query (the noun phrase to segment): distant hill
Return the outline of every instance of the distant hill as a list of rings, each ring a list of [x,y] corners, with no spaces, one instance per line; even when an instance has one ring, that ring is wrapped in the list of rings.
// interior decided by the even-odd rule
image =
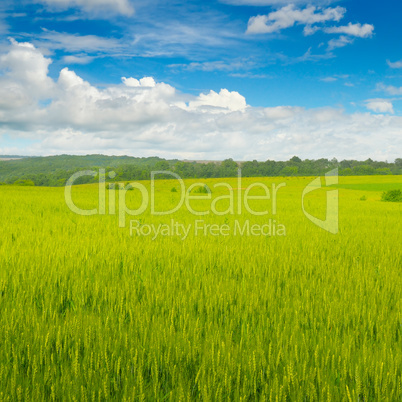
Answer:
[[[76,171],[84,169],[97,169],[101,168],[112,169],[116,169],[120,167],[135,167],[141,170],[147,171],[155,167],[157,163],[165,160],[158,157],[152,157],[142,158],[127,156],[113,156],[99,155],[98,154],[81,156],[71,155],[63,155],[43,157],[34,157],[4,156],[0,159],[0,182],[12,183],[20,179],[25,179],[32,180],[37,185],[46,185],[55,186],[64,185],[65,181]],[[177,160],[173,160],[169,162],[169,166],[177,162]]]
[[[339,162],[335,158],[330,160],[323,158],[315,160],[302,160],[296,156],[287,161],[280,161],[268,160],[263,162],[255,161],[238,162],[228,159],[221,161],[211,161],[205,160],[191,161],[167,160],[157,157],[108,156],[95,154],[82,156],[68,155],[63,155],[44,157],[20,157],[16,155],[9,155],[0,157],[0,183],[11,184],[46,186],[64,186],[69,177],[74,173],[81,170],[97,170],[101,168],[115,172],[114,181],[145,180],[150,178],[152,171],[173,171],[183,178],[207,178],[236,177],[239,165],[241,167],[243,177],[304,176],[315,176],[322,175],[335,168],[339,168],[339,175],[349,176],[370,175],[397,175],[402,174],[402,158],[397,158],[394,163],[386,162],[380,162],[369,159],[365,161],[345,160]],[[92,183],[97,182],[99,178],[88,175],[79,179],[75,184]],[[160,176],[160,178],[171,178],[171,175]]]
[[[19,159],[26,158],[26,156],[12,155],[0,155],[0,160],[17,160]]]

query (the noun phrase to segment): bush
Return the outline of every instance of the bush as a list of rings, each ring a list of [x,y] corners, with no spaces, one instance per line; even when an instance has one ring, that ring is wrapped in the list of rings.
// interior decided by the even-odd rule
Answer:
[[[402,202],[402,191],[398,189],[396,190],[391,190],[384,192],[383,192],[381,200],[383,201],[390,202]]]
[[[366,201],[367,199],[368,198],[364,195],[359,199],[362,201]]]
[[[21,186],[35,186],[35,184],[32,180],[28,180],[20,179],[14,182],[14,185]]]
[[[113,190],[117,190],[117,191],[121,189],[123,189],[125,188],[125,184],[123,183],[119,183],[115,182],[117,183],[109,183],[108,188],[108,189]],[[127,191],[134,190],[131,188],[129,188]]]
[[[177,190],[174,186],[171,190],[171,192],[176,193],[177,193]]]
[[[193,193],[200,193],[204,194],[211,193],[211,192],[210,188],[206,185],[202,186],[200,186],[194,189]]]

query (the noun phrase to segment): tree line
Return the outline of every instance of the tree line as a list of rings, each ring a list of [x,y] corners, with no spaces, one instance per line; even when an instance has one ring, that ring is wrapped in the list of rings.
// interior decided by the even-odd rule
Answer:
[[[238,168],[242,168],[242,177],[297,176],[315,176],[322,175],[331,170],[337,168],[340,176],[381,175],[402,175],[402,158],[398,158],[393,162],[384,162],[368,159],[364,161],[328,159],[323,158],[315,160],[307,159],[303,160],[296,156],[286,161],[273,161],[275,160],[237,162],[231,159],[227,159],[221,162],[204,162],[169,160],[157,157],[139,158],[124,156],[115,156],[95,155],[79,156],[61,155],[50,157],[25,158],[18,160],[0,160],[0,183],[5,184],[48,186],[64,186],[73,173],[84,169],[95,170],[102,168],[116,173],[114,181],[149,180],[153,171],[171,171],[183,178],[221,178],[237,176]],[[92,183],[98,181],[98,177],[84,176],[79,179],[76,184]],[[159,175],[160,178],[173,178],[167,175]]]

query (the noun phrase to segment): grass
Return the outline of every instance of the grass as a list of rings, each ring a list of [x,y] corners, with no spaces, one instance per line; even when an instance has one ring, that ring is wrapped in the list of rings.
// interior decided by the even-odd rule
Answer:
[[[333,187],[353,190],[366,191],[386,191],[396,189],[402,189],[402,184],[400,183],[368,183],[366,184],[346,184],[334,185]]]
[[[119,228],[117,215],[78,216],[65,206],[63,189],[7,186],[0,188],[0,325],[0,400],[202,400],[355,401],[402,400],[402,289],[400,240],[402,236],[402,204],[380,202],[382,190],[371,191],[364,204],[360,200],[363,191],[340,188],[340,234],[332,235],[313,225],[303,214],[300,203],[302,191],[312,178],[264,179],[244,179],[242,188],[260,180],[269,185],[285,180],[286,186],[278,191],[278,209],[275,221],[286,226],[286,236],[205,236],[192,233],[183,241],[177,236],[130,236],[129,228]],[[182,208],[171,216],[153,216],[147,211],[139,217],[141,225],[168,223],[173,219],[184,224],[194,223],[194,216]],[[265,224],[268,217],[251,215],[243,209],[241,215],[203,216],[204,222],[234,225],[235,221]],[[169,209],[177,203],[181,194],[170,192],[174,183],[162,180],[156,186],[157,208]],[[87,208],[97,207],[97,188],[94,184],[74,187],[73,195],[77,205]],[[323,217],[325,213],[325,191],[325,187],[308,194],[304,204],[310,213]],[[372,178],[340,177],[341,185],[357,184],[369,185]],[[213,188],[219,180],[202,180],[212,191],[212,199],[228,193],[224,188]],[[197,210],[207,210],[210,200],[201,199],[192,203]],[[135,189],[127,195],[131,207],[138,206]],[[383,177],[384,183],[402,183],[402,178]],[[251,202],[253,208],[262,210],[266,207],[259,200]],[[226,179],[233,188],[237,188],[236,179]],[[222,201],[219,208],[224,209],[228,206]]]
[[[346,189],[351,190],[380,192],[397,189],[402,189],[402,183],[398,176],[388,176],[384,178],[383,176],[365,176],[361,177],[347,177],[349,178],[340,177],[340,183],[336,185],[332,185],[331,187]]]

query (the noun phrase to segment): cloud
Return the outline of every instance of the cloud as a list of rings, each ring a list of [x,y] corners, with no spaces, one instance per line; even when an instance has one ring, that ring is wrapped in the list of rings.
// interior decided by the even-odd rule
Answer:
[[[91,63],[94,59],[94,57],[86,55],[87,54],[81,54],[77,55],[67,55],[63,57],[62,61],[67,64],[79,64],[83,65]]]
[[[337,78],[335,77],[323,77],[325,78],[321,78],[320,81],[327,82],[327,83],[332,82],[338,81],[337,80]]]
[[[249,72],[245,72],[247,73],[233,73],[229,74],[231,77],[238,78],[260,79],[269,79],[274,77],[266,74],[257,74]]]
[[[349,78],[349,75],[345,74],[335,74],[335,75],[322,78],[320,78],[320,81],[327,82],[333,82],[338,81],[338,79],[344,80]]]
[[[138,80],[134,78],[131,77],[127,78],[126,77],[122,77],[122,81],[126,86],[131,87],[155,87],[156,83],[153,77],[143,77],[142,79]]]
[[[221,0],[222,4],[223,3],[239,6],[285,6],[291,4],[302,4],[300,5],[309,4],[326,5],[334,2],[334,0],[313,0],[315,1],[307,0]]]
[[[201,15],[189,16],[185,15],[182,19],[178,19],[176,15],[166,21],[153,20],[146,24],[138,23],[133,31],[133,39],[131,44],[131,50],[147,57],[152,57],[180,55],[190,59],[200,59],[200,55],[210,54],[215,54],[216,49],[220,49],[222,55],[226,54],[232,56],[234,48],[239,49],[243,46],[250,46],[241,37],[240,31],[220,15],[202,13]]]
[[[400,61],[394,62],[390,62],[392,61],[387,60],[387,63],[390,68],[397,69],[402,68],[402,60]]]
[[[245,110],[247,106],[245,98],[237,92],[231,92],[226,89],[220,89],[222,90],[218,93],[212,90],[207,94],[200,94],[197,99],[189,103],[189,109],[193,110],[198,109],[202,110],[213,111],[213,109],[218,108],[218,112],[241,111]]]
[[[44,4],[48,6],[52,10],[61,10],[71,8],[79,8],[86,12],[94,13],[97,14],[106,12],[130,16],[134,13],[134,9],[129,0],[36,0],[36,2]]]
[[[238,160],[249,160],[286,159],[296,154],[303,158],[315,158],[328,157],[363,159],[371,158],[392,160],[399,156],[402,145],[402,117],[380,114],[363,113],[347,114],[343,110],[331,108],[308,109],[284,105],[266,108],[249,106],[240,93],[226,89],[193,95],[180,93],[174,87],[150,77],[124,77],[121,84],[98,87],[85,80],[68,68],[62,68],[56,81],[49,77],[48,70],[51,60],[30,44],[13,42],[7,52],[0,56],[1,77],[0,94],[0,137],[7,134],[11,140],[5,145],[0,142],[0,153],[10,152],[10,141],[18,143],[18,149],[11,153],[37,155],[69,153],[80,154],[94,153],[117,154],[129,154],[139,156],[159,155],[163,157],[213,160],[231,157]]]
[[[116,52],[122,49],[122,44],[117,39],[92,35],[82,35],[51,31],[44,29],[42,33],[37,36],[34,41],[35,44],[41,47],[45,47],[51,50],[62,50],[70,52],[103,53]]]
[[[74,56],[84,53],[90,56],[138,57],[184,56],[190,59],[197,59],[211,53],[211,49],[221,49],[222,53],[227,53],[232,55],[231,51],[234,47],[238,48],[243,45],[238,34],[224,30],[220,31],[210,22],[200,26],[196,24],[192,26],[181,23],[168,22],[164,25],[158,22],[149,24],[139,24],[133,32],[127,32],[125,37],[121,38],[107,37],[95,35],[84,35],[53,31],[45,29],[32,40],[36,46],[52,50],[62,50]]]
[[[256,34],[275,33],[298,24],[309,25],[331,21],[338,21],[343,18],[346,11],[346,8],[339,7],[322,9],[314,6],[310,6],[304,9],[298,9],[292,4],[266,15],[260,15],[253,17],[251,17],[248,23],[247,34]]]
[[[397,87],[390,85],[384,85],[383,83],[379,83],[378,85],[377,83],[377,88],[375,88],[379,91],[382,91],[387,93],[391,95],[402,95],[402,87]]]
[[[0,79],[1,86],[4,92],[9,92],[6,98],[15,96],[19,99],[26,98],[41,99],[50,95],[54,87],[54,83],[48,75],[48,67],[51,61],[40,52],[30,43],[22,42],[18,43],[11,38],[11,48],[9,52],[0,56],[0,69],[4,71]],[[12,101],[9,106],[12,107]]]
[[[10,27],[8,25],[4,20],[4,16],[2,15],[0,15],[0,35],[6,35],[9,31]]]
[[[290,58],[287,60],[287,64],[293,64],[301,62],[311,61],[315,61],[329,59],[335,57],[331,52],[327,52],[322,54],[313,54],[312,52],[312,48],[310,47],[302,56],[291,59]]]
[[[328,43],[328,51],[331,51],[337,48],[340,48],[353,43],[353,39],[347,37],[343,35],[336,39],[331,39]]]
[[[326,28],[323,30],[327,33],[339,33],[362,38],[367,38],[373,36],[374,26],[369,24],[365,24],[363,25],[359,23],[355,24],[350,23],[346,26],[332,27]]]
[[[306,25],[303,30],[303,34],[306,36],[309,36],[314,34],[321,29],[320,27],[316,26]]]
[[[228,61],[230,62],[222,61],[193,62],[186,64],[172,64],[168,66],[169,68],[176,69],[191,71],[228,71],[247,70],[255,67],[255,63],[251,61],[245,60],[239,60],[237,61]]]
[[[366,107],[367,109],[377,113],[387,113],[394,114],[394,111],[392,102],[388,100],[382,99],[372,99],[366,101]]]

